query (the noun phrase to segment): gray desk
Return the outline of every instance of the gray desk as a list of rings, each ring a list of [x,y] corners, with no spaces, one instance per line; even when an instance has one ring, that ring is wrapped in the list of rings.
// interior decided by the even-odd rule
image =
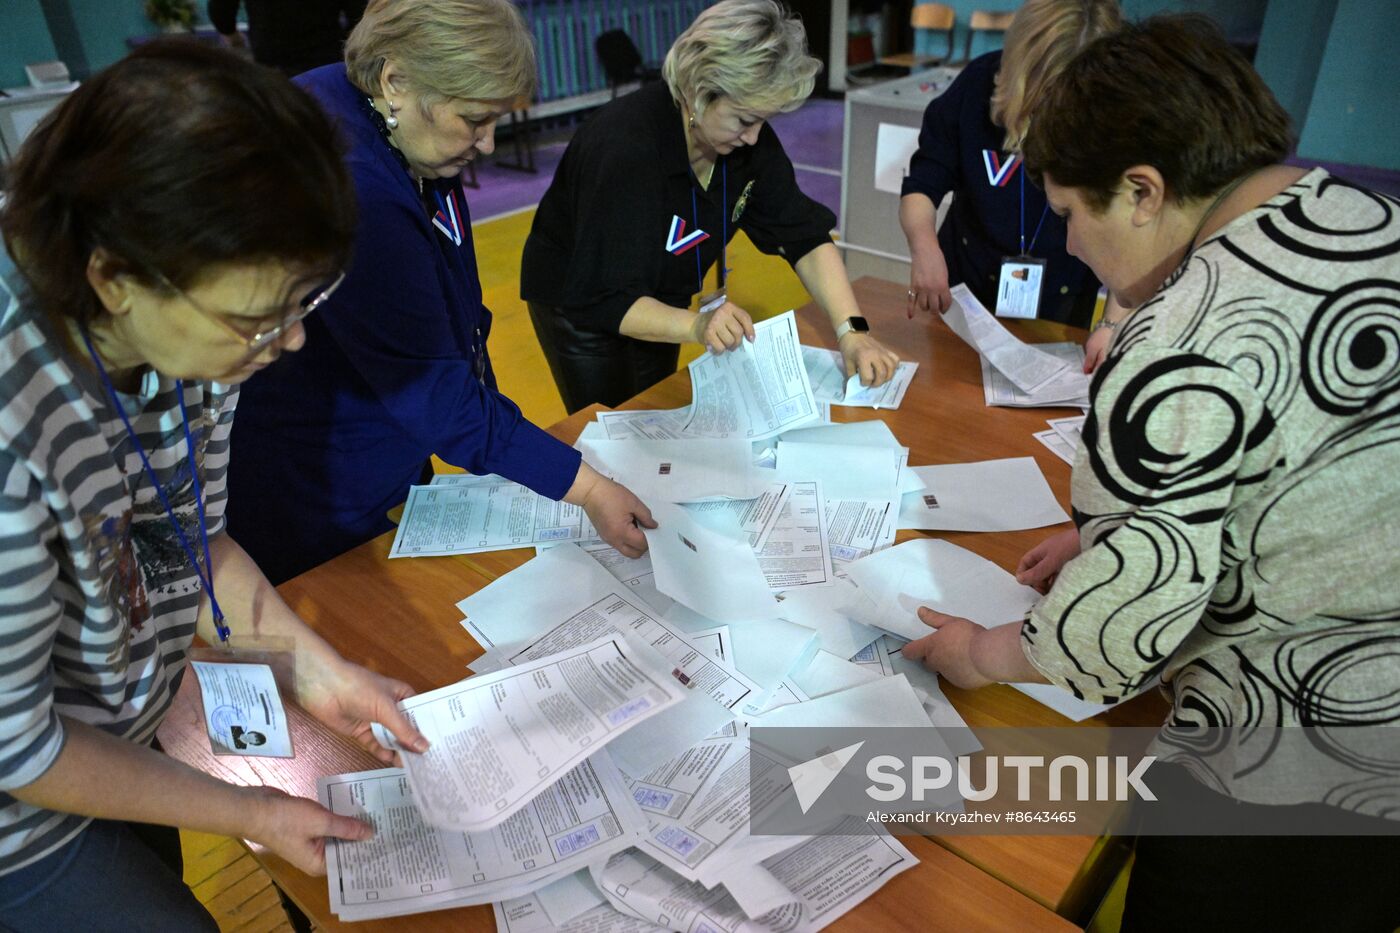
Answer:
[[[899,195],[875,188],[877,144],[880,124],[918,129],[928,103],[946,90],[959,70],[948,68],[936,68],[899,79],[848,92],[845,98],[840,245],[851,279],[869,275],[893,281],[908,282],[909,260],[907,245],[898,221]]]

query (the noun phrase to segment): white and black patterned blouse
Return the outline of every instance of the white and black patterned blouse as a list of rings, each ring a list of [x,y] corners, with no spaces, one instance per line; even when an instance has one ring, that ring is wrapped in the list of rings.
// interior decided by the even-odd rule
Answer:
[[[1072,500],[1082,546],[1022,628],[1026,654],[1053,682],[1095,702],[1113,702],[1143,691],[1160,675],[1174,700],[1172,723],[1189,727],[1400,723],[1400,204],[1317,169],[1265,204],[1233,221],[1198,249],[1183,270],[1129,320],[1093,381],[1092,404],[1073,471]]]

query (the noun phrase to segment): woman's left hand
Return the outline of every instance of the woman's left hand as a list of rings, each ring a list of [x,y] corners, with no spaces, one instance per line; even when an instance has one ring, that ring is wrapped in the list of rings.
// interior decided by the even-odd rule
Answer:
[[[868,334],[851,332],[845,335],[838,343],[845,362],[847,376],[859,374],[862,385],[869,387],[881,385],[889,381],[895,373],[899,360],[896,354]]]
[[[307,710],[332,729],[355,740],[386,765],[395,763],[395,752],[383,747],[373,735],[370,724],[377,721],[385,726],[404,747],[417,752],[427,751],[428,741],[408,720],[398,706],[399,702],[413,695],[415,691],[407,684],[378,674],[337,656],[332,658],[298,659],[297,688],[299,703]]]
[[[965,618],[951,616],[925,607],[919,607],[918,612],[919,619],[936,630],[930,634],[907,643],[902,648],[902,655],[911,660],[918,660],[928,669],[943,676],[956,686],[967,689],[976,689],[996,682],[983,673],[974,662],[972,655],[973,640],[986,629]]]

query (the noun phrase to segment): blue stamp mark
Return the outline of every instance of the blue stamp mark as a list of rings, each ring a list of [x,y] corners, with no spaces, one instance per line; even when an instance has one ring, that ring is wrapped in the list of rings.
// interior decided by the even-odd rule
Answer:
[[[831,550],[832,556],[839,559],[847,561],[853,561],[859,558],[863,552],[863,549],[856,548],[845,545],[832,545]]]
[[[565,527],[540,530],[538,535],[540,540],[548,541],[566,539],[570,537],[572,529]]]
[[[566,856],[597,844],[600,840],[600,835],[595,825],[590,825],[566,834],[557,840],[555,844],[557,852],[561,857]]]
[[[246,717],[242,710],[231,705],[224,705],[214,709],[209,718],[210,724],[217,736],[228,741],[232,742],[232,733],[231,726],[236,725],[246,725]]]
[[[687,856],[702,844],[702,840],[675,826],[668,826],[655,836],[657,841],[682,857]]]
[[[643,696],[634,699],[609,713],[607,717],[610,724],[616,726],[626,722],[640,713],[650,708],[651,702],[649,698]]]
[[[634,800],[643,808],[661,811],[665,811],[675,799],[676,793],[659,789],[640,786],[636,786],[633,791]]]

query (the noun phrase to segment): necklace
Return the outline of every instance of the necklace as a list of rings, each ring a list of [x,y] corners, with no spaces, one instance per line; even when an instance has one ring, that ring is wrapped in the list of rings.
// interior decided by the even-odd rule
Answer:
[[[1177,268],[1178,274],[1185,266],[1197,247],[1197,240],[1209,219],[1227,197],[1257,173],[1257,169],[1236,179],[1220,191],[1202,215],[1191,236],[1185,253]]]

